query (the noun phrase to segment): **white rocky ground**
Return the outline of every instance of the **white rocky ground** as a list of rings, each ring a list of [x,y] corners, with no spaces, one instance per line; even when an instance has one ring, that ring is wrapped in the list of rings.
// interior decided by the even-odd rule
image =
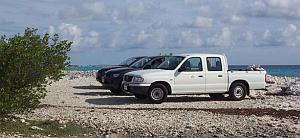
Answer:
[[[52,119],[66,121],[74,121],[97,128],[97,133],[92,136],[103,135],[114,137],[122,137],[131,136],[135,137],[146,136],[164,136],[195,137],[204,136],[211,137],[215,136],[220,137],[264,137],[273,137],[277,136],[282,137],[300,137],[300,114],[300,96],[295,96],[291,95],[281,96],[274,95],[281,91],[280,87],[286,86],[299,78],[279,77],[270,77],[276,83],[271,86],[269,92],[261,91],[251,91],[251,97],[241,101],[211,100],[207,95],[191,95],[169,96],[166,102],[159,104],[149,104],[145,101],[136,99],[132,96],[128,95],[123,95],[117,96],[110,94],[108,90],[102,88],[100,83],[95,80],[93,72],[79,73],[81,72],[69,72],[68,76],[48,87],[49,92],[46,98],[42,100],[41,107],[26,115],[18,115],[21,117],[29,119]]]

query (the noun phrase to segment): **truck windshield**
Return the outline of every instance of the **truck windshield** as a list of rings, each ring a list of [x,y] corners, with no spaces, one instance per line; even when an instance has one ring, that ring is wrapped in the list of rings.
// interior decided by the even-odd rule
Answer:
[[[146,58],[143,58],[139,60],[135,63],[130,66],[130,67],[135,68],[143,68],[144,65],[149,62],[152,58],[148,57],[144,57]]]
[[[132,58],[127,59],[123,61],[118,65],[122,66],[129,66],[130,65],[138,59],[136,57],[132,57]]]
[[[157,67],[158,69],[173,70],[175,69],[184,58],[185,57],[179,56],[172,56],[167,59],[161,64]]]

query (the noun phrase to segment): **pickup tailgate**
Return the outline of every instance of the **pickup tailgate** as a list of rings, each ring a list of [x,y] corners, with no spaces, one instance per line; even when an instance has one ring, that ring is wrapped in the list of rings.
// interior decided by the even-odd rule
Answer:
[[[232,82],[233,82],[237,80],[244,80],[249,84],[249,88],[252,89],[265,89],[266,87],[265,76],[266,78],[266,71],[228,71],[228,90]]]

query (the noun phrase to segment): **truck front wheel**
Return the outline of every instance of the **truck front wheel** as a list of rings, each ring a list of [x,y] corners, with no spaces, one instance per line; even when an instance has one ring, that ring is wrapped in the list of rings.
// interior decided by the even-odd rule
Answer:
[[[243,83],[237,82],[233,84],[232,85],[230,88],[229,93],[229,97],[231,100],[238,101],[244,99],[247,93],[247,88]]]
[[[124,93],[122,90],[118,89],[110,89],[111,93],[115,95],[120,95]]]
[[[153,85],[152,85],[149,90],[148,93],[148,95],[150,102],[157,104],[160,104],[161,103],[167,98],[168,90],[163,84],[158,83]]]

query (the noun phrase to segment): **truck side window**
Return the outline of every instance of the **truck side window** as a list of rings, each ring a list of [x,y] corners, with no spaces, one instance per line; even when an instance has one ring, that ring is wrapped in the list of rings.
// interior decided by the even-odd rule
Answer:
[[[153,69],[158,67],[165,59],[166,58],[159,58],[155,60],[151,63],[151,68]]]
[[[208,57],[207,60],[207,65],[208,71],[222,71],[222,67],[221,60],[219,57]]]
[[[186,71],[203,71],[201,58],[196,57],[194,58],[190,58],[183,63],[183,66],[185,66]]]

